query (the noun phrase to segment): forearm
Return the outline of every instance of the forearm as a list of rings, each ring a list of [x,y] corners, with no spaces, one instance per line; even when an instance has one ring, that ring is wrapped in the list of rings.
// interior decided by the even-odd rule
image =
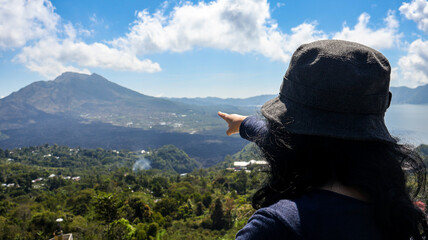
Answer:
[[[268,130],[266,123],[264,120],[259,119],[255,116],[249,116],[242,122],[239,129],[239,133],[241,137],[247,140],[257,143],[257,144],[261,142],[267,136]]]

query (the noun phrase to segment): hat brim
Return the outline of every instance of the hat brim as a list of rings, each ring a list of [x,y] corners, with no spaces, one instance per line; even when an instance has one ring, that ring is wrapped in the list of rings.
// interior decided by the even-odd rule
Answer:
[[[343,113],[327,111],[306,106],[283,97],[279,96],[268,101],[262,106],[261,111],[265,118],[278,124],[283,126],[289,133],[308,135],[324,136],[347,139],[360,140],[370,140],[383,141],[393,143],[397,141],[390,135],[384,122],[384,118],[383,114],[379,115],[373,114],[365,114]]]

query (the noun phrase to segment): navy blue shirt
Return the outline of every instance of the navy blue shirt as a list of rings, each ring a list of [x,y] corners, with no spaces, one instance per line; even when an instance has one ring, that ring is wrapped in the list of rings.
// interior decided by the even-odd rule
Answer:
[[[236,239],[240,240],[255,239],[266,239],[273,240],[277,239],[294,240],[300,239],[311,240],[328,240],[332,239],[349,240],[374,240],[382,239],[381,234],[375,224],[373,205],[350,197],[326,190],[314,190],[298,198],[291,200],[281,200],[268,207],[257,210],[249,220],[247,224],[236,234]]]
[[[267,134],[268,130],[265,121],[259,119],[255,116],[250,116],[246,118],[245,118],[241,124],[240,127],[239,132],[241,137],[247,140],[254,142],[257,140],[262,140]]]
[[[382,235],[376,225],[374,218],[374,207],[369,203],[337,193],[325,190],[318,189],[307,193],[298,198],[289,200],[283,199],[268,207],[257,210],[249,220],[247,224],[236,234],[236,239],[240,240],[255,239],[267,239],[271,240],[278,239],[292,240],[297,239],[312,239],[317,240],[332,239],[355,240],[359,239],[369,240],[382,239]],[[240,135],[244,138],[251,141],[258,140],[262,137],[267,135],[267,128],[265,122],[253,116],[245,119],[241,125],[240,130]]]

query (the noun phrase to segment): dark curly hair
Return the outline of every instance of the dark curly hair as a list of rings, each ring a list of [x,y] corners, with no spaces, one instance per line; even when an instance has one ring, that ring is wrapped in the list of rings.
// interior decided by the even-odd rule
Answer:
[[[313,189],[318,188],[330,182],[339,182],[344,185],[360,190],[366,194],[375,208],[376,221],[387,239],[427,239],[426,216],[419,208],[415,207],[410,196],[414,197],[425,187],[425,166],[421,158],[410,146],[377,141],[367,141],[343,139],[320,136],[290,134],[282,127],[268,121],[268,135],[256,141],[262,153],[270,165],[269,176],[266,182],[253,196],[252,203],[255,209],[268,206],[281,199],[293,199]],[[406,182],[411,179],[414,183],[412,187],[407,186]]]

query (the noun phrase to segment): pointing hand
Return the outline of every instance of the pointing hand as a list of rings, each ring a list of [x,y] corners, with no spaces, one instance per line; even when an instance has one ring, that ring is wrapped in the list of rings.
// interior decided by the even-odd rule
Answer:
[[[218,115],[225,120],[228,124],[228,129],[225,133],[229,136],[236,133],[239,133],[240,126],[242,122],[247,116],[240,115],[236,114],[229,114],[221,112],[218,112]]]

